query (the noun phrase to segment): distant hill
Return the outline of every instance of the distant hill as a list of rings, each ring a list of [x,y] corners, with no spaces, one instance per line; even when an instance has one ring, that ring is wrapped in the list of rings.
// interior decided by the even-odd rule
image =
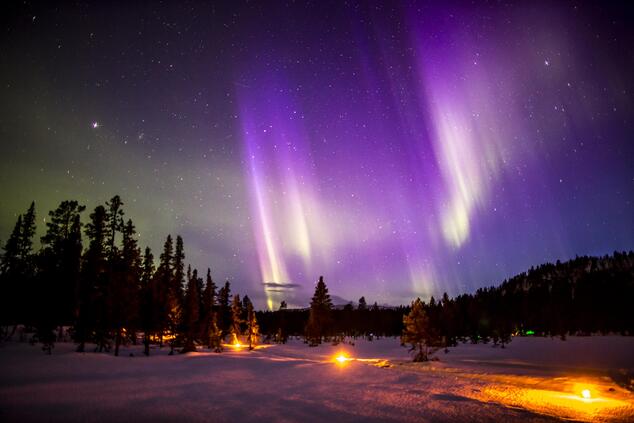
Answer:
[[[634,252],[614,252],[612,256],[595,257],[583,256],[564,262],[548,263],[532,268],[505,281],[500,286],[479,289],[472,295],[467,294],[456,297],[447,307],[458,308],[451,313],[456,314],[462,334],[468,333],[474,338],[486,336],[493,331],[510,331],[521,334],[529,333],[548,335],[582,334],[615,332],[634,335]],[[439,321],[447,318],[441,307]]]
[[[472,294],[463,294],[451,299],[446,293],[439,300],[433,297],[423,305],[429,320],[429,326],[437,336],[441,345],[450,347],[460,341],[506,343],[510,341],[512,335],[537,335],[552,336],[583,335],[597,333],[617,333],[634,336],[634,252],[629,251],[601,257],[580,257],[564,262],[548,263],[532,268],[509,279],[494,287],[481,288]],[[333,333],[357,336],[370,334],[388,336],[400,335],[403,328],[403,315],[410,311],[408,306],[393,307],[368,305],[365,311],[358,310],[358,303],[342,303],[338,297],[333,312]],[[285,330],[292,335],[301,335],[308,317],[308,308],[284,312]],[[263,333],[275,333],[279,328],[281,316],[278,312],[262,312],[259,316]]]
[[[620,253],[616,252],[602,257],[586,256],[578,256],[574,259],[565,262],[547,263],[536,267],[532,267],[526,272],[521,273],[502,283],[500,287],[502,291],[515,292],[521,290],[526,292],[532,289],[546,289],[550,290],[561,285],[569,285],[572,291],[592,279],[599,283],[607,284],[606,288],[614,288],[613,284],[622,285],[634,282],[634,251]]]

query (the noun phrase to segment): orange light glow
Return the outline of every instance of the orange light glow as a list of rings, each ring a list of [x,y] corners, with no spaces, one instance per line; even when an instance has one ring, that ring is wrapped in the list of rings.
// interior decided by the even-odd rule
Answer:
[[[236,349],[240,350],[243,346],[238,338],[234,332],[232,335],[232,337],[231,346]]]
[[[484,388],[481,397],[515,407],[525,408],[532,411],[565,419],[588,421],[593,421],[606,416],[619,416],[614,420],[628,420],[632,415],[633,409],[631,404],[621,395],[617,392],[609,396],[598,395],[600,391],[597,386],[589,387],[585,384],[575,387],[569,390],[564,386],[562,391],[553,389],[556,385],[545,386],[547,389],[536,389],[531,386],[511,385],[492,386]]]
[[[344,365],[348,362],[353,360],[354,359],[349,357],[344,353],[342,352],[335,356],[333,361],[339,365]]]

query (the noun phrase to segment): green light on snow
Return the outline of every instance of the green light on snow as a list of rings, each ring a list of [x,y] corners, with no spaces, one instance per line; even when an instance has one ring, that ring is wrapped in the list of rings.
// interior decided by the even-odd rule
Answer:
[[[526,333],[526,335],[534,335],[535,332],[532,330],[528,330],[524,333]]]

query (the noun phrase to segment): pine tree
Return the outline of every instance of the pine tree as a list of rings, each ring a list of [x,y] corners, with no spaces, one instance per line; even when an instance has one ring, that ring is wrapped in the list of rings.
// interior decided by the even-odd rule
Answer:
[[[222,352],[223,347],[222,346],[222,332],[219,328],[217,324],[217,313],[213,311],[212,315],[208,333],[209,343],[208,345],[211,350],[218,353]]]
[[[59,326],[60,338],[63,326],[72,324],[76,321],[78,314],[82,246],[80,214],[84,211],[85,207],[81,206],[75,201],[63,201],[54,211],[50,211],[46,234],[41,238],[42,248],[38,257],[37,293],[42,298],[38,302],[36,315],[41,312],[46,325]]]
[[[446,353],[449,347],[457,346],[456,309],[454,302],[449,298],[446,292],[443,295],[441,303],[442,307],[441,311],[442,317],[440,323],[440,328],[442,336],[443,345]]]
[[[106,202],[107,212],[107,223],[108,231],[106,237],[107,252],[108,256],[112,258],[117,254],[116,241],[116,233],[122,231],[124,224],[123,217],[124,213],[122,209],[123,203],[118,195],[115,195],[110,201]]]
[[[133,222],[129,219],[122,229],[122,247],[121,254],[114,257],[115,262],[112,266],[114,270],[111,274],[111,288],[109,294],[109,322],[115,338],[115,356],[118,355],[121,343],[131,338],[135,338],[138,308],[138,302],[141,280],[141,256],[135,236],[136,232]]]
[[[196,276],[196,280],[198,295],[198,306],[200,314],[200,320],[198,323],[197,331],[198,329],[197,338],[201,340],[201,334],[204,327],[204,309],[205,303],[203,298],[205,287],[205,282],[202,277]]]
[[[18,215],[17,221],[11,234],[4,247],[3,248],[4,252],[2,256],[2,261],[0,266],[0,270],[4,276],[5,275],[15,272],[17,270],[20,253],[20,242],[22,227],[22,215]]]
[[[239,344],[242,333],[241,326],[243,322],[242,316],[243,312],[242,305],[239,294],[235,294],[233,298],[231,309],[231,342],[234,344]]]
[[[279,343],[286,344],[288,337],[286,325],[286,311],[288,307],[286,301],[282,300],[277,314],[278,318],[277,319],[277,331],[275,335],[275,342],[279,344]]]
[[[184,249],[184,245],[182,237],[179,234],[176,239],[176,243],[174,255],[173,260],[173,270],[174,274],[173,285],[173,289],[175,293],[177,299],[181,300],[183,295],[184,271],[184,262],[185,258]]]
[[[199,298],[197,270],[195,268],[192,274],[189,269],[187,274],[190,274],[186,294],[184,312],[184,327],[185,341],[183,349],[180,351],[183,353],[196,351],[195,340],[196,342],[196,334],[198,333],[199,311]]]
[[[76,318],[78,310],[78,297],[82,247],[81,238],[81,227],[80,214],[85,210],[85,206],[81,206],[75,201],[62,201],[55,211],[50,211],[46,234],[41,238],[42,248],[40,255],[40,270],[47,285],[57,285],[56,293],[54,301],[58,310],[57,317],[60,324],[69,324]]]
[[[2,310],[0,317],[1,324],[33,323],[28,321],[33,312],[32,302],[38,291],[33,289],[36,266],[32,249],[32,240],[35,233],[35,205],[33,201],[25,215],[19,215],[15,226],[5,246],[0,265],[0,275],[1,295],[3,302],[0,306]]]
[[[128,317],[129,337],[131,337],[134,344],[136,345],[136,333],[140,324],[140,301],[142,288],[143,264],[143,257],[141,254],[141,250],[138,245],[136,230],[131,220],[129,218],[123,230],[123,244],[122,248],[123,270],[127,280],[127,290],[131,295],[129,302],[130,309],[128,313]]]
[[[366,300],[364,296],[362,296],[359,300],[358,305],[358,309],[359,311],[363,311],[367,310],[367,304]]]
[[[162,340],[165,332],[170,326],[170,290],[173,279],[172,262],[173,264],[173,244],[172,237],[168,235],[164,245],[163,251],[160,257],[159,266],[153,279],[154,286],[152,291],[154,296],[153,300],[156,316],[155,320],[156,326],[156,330],[162,347]]]
[[[78,344],[78,351],[83,351],[85,342],[91,338],[97,343],[99,351],[109,349],[107,305],[106,303],[109,273],[107,257],[107,238],[108,234],[106,209],[101,205],[96,207],[94,211],[90,216],[90,222],[86,225],[85,232],[89,240],[89,246],[84,256],[84,263],[82,270],[80,289],[79,313],[74,332],[75,340]]]
[[[307,340],[310,346],[316,346],[322,342],[322,338],[330,334],[332,322],[332,302],[326,286],[323,280],[323,276],[320,276],[319,280],[316,286],[314,294],[311,301],[309,319],[306,327],[305,334]]]
[[[156,286],[153,282],[154,270],[154,258],[149,247],[146,247],[143,257],[142,271],[141,276],[140,305],[140,324],[143,332],[144,354],[149,357],[150,351],[150,341],[151,333],[157,330],[157,322],[156,303],[153,301],[155,297],[154,290]]]
[[[360,335],[367,337],[368,340],[372,341],[373,339],[369,333],[370,331],[369,326],[370,322],[369,320],[368,309],[366,300],[363,295],[358,302],[357,313],[355,313],[355,317],[354,321],[357,331],[360,332]]]
[[[20,275],[21,286],[19,287],[18,296],[15,301],[21,311],[20,316],[23,321],[27,320],[32,311],[29,306],[29,299],[37,296],[37,293],[43,293],[37,286],[35,255],[32,251],[33,239],[36,231],[35,218],[35,204],[33,201],[22,220],[22,225],[18,247],[21,266]],[[50,297],[42,300],[50,302]],[[32,289],[36,285],[36,292]]]
[[[242,313],[241,317],[244,324],[245,323],[246,325],[247,319],[247,311],[248,305],[252,303],[250,299],[246,293],[242,299]]]
[[[184,261],[185,257],[183,240],[181,236],[177,235],[172,267],[173,271],[171,281],[169,285],[168,296],[168,327],[172,335],[170,343],[171,352],[172,354],[179,340],[178,334],[182,325],[183,313],[183,303],[184,299],[183,290],[183,285],[185,276],[184,267]]]
[[[19,305],[22,301],[22,292],[24,288],[24,282],[23,271],[20,257],[19,248],[22,225],[22,215],[19,215],[13,230],[3,249],[2,261],[0,265],[2,293],[1,316],[0,324],[17,324],[22,320],[21,311]]]
[[[35,220],[35,204],[33,201],[22,220],[22,225],[20,233],[18,247],[19,255],[26,262],[31,257],[33,240],[36,231]]]
[[[253,350],[256,345],[257,345],[259,337],[259,327],[257,321],[256,316],[253,305],[250,300],[248,301],[246,310],[247,316],[246,322],[247,324],[247,339],[249,347],[249,350]],[[249,298],[246,295],[245,298]]]
[[[212,279],[210,269],[207,269],[206,281],[202,297],[201,319],[203,323],[202,339],[206,345],[210,345],[210,336],[212,332],[212,320],[215,319],[215,313],[214,309],[216,304],[216,286]]]
[[[411,345],[410,351],[416,351],[414,358],[414,362],[428,361],[431,354],[437,350],[439,346],[439,340],[434,328],[431,325],[423,304],[419,297],[412,304],[410,314],[403,316],[403,323],[404,327],[401,338],[401,342],[403,345],[407,344]]]
[[[218,297],[218,325],[222,333],[223,340],[230,331],[231,325],[231,318],[230,299],[231,295],[230,282],[226,281],[223,287],[219,290]]]

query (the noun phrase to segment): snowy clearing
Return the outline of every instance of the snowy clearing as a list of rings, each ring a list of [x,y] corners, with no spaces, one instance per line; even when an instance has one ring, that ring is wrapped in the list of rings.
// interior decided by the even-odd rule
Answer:
[[[584,421],[634,421],[634,395],[616,383],[634,371],[634,337],[570,337],[567,341],[545,338],[516,338],[505,350],[488,345],[462,345],[447,354],[438,352],[439,361],[428,363],[410,363],[407,351],[394,339],[385,339],[311,348],[297,340],[285,345],[265,345],[251,352],[229,348],[222,355],[204,351],[182,355],[168,356],[169,348],[154,349],[150,358],[142,356],[140,347],[125,348],[120,357],[95,353],[75,353],[73,344],[57,344],[52,356],[44,355],[38,346],[12,342],[0,345],[0,421],[325,421],[550,421],[563,418]],[[582,398],[584,389],[591,398]]]

